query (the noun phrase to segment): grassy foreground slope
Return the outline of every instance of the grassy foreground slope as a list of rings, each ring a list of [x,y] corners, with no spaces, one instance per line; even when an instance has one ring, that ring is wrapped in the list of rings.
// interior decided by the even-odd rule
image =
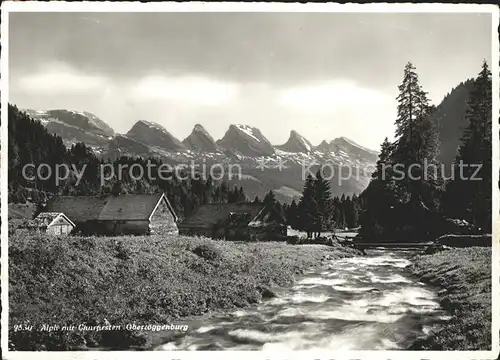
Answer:
[[[295,246],[282,243],[236,243],[199,238],[172,236],[77,238],[79,237],[53,238],[42,235],[17,235],[9,237],[9,341],[11,349],[24,350],[59,350],[101,346],[116,348],[135,346],[147,346],[148,333],[133,331],[70,331],[58,329],[51,332],[39,330],[43,324],[60,326],[85,324],[90,326],[107,324],[124,326],[133,323],[138,325],[167,324],[187,316],[201,314],[214,310],[242,307],[260,301],[272,286],[282,286],[293,282],[294,275],[303,269],[320,264],[325,257],[338,258],[357,254],[356,250],[339,246]]]
[[[426,255],[415,258],[411,269],[422,281],[436,286],[443,289],[438,293],[441,305],[450,312],[453,317],[445,327],[427,338],[416,342],[411,349],[418,350],[487,350],[491,349],[492,340],[491,335],[492,301],[491,297],[492,291],[491,248],[473,247],[471,248],[458,248],[444,251],[431,255]]]

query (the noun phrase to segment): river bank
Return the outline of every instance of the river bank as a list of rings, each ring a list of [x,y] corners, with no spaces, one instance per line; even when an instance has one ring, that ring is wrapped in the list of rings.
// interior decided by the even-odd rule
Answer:
[[[473,247],[469,248],[456,248],[447,250],[431,255],[418,256],[414,258],[410,269],[421,281],[438,287],[438,296],[441,306],[453,316],[449,323],[440,330],[432,333],[428,337],[420,339],[412,345],[411,350],[491,350],[491,318],[492,314],[491,303],[492,284],[491,279],[491,248]]]
[[[186,334],[169,331],[159,332],[150,350],[223,350],[236,351],[247,350],[282,351],[301,350],[324,351],[355,350],[405,350],[421,336],[445,324],[449,318],[437,301],[437,296],[430,286],[416,280],[406,268],[414,251],[398,249],[370,249],[364,257],[351,257],[330,260],[320,266],[314,266],[298,276],[292,285],[275,289],[277,297],[234,311],[215,312],[202,316],[183,319],[190,331]]]
[[[110,348],[147,347],[152,334],[148,331],[124,329],[131,324],[137,325],[181,323],[183,318],[218,310],[242,308],[273,296],[272,287],[292,284],[296,274],[327,261],[361,254],[356,250],[341,246],[304,245],[296,246],[276,242],[262,243],[238,243],[212,240],[204,238],[175,236],[165,237],[160,236],[99,238],[95,237],[83,238],[75,237],[57,238],[41,235],[28,235],[20,233],[9,237],[9,323],[13,326],[9,331],[9,346],[16,350],[74,350],[100,346]],[[117,330],[95,331],[77,330],[80,324],[95,327],[114,326]],[[52,331],[41,330],[43,325],[55,326]],[[75,330],[62,329],[63,326],[76,326]]]

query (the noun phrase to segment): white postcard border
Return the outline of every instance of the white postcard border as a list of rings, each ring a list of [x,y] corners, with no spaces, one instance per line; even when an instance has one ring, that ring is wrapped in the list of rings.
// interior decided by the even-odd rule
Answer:
[[[192,2],[178,3],[174,2],[152,3],[126,2],[35,2],[31,1],[19,2],[6,1],[1,4],[1,43],[2,47],[0,88],[1,94],[1,115],[0,144],[4,144],[1,153],[0,176],[1,191],[4,195],[1,199],[1,254],[2,314],[1,345],[4,359],[118,359],[144,357],[152,358],[188,360],[200,358],[228,360],[237,357],[243,360],[249,359],[290,360],[307,358],[312,359],[394,359],[398,358],[411,359],[496,359],[500,350],[500,298],[499,272],[500,268],[500,243],[498,238],[500,230],[499,161],[500,154],[499,139],[499,128],[498,117],[500,113],[499,102],[499,44],[498,39],[499,7],[489,4],[414,4],[410,3],[390,4],[376,3],[364,4],[312,3],[305,4],[295,3],[240,3]],[[492,17],[492,47],[491,66],[493,85],[493,156],[492,200],[493,220],[492,273],[492,336],[493,346],[491,351],[341,351],[330,352],[298,351],[293,352],[237,351],[175,351],[171,352],[165,351],[137,352],[133,351],[103,352],[90,351],[82,352],[28,352],[8,350],[8,298],[6,289],[8,284],[8,176],[7,172],[8,156],[7,152],[8,134],[7,130],[9,82],[8,72],[9,66],[8,51],[9,12],[74,12],[339,12],[402,13],[406,12],[421,13],[489,13]]]

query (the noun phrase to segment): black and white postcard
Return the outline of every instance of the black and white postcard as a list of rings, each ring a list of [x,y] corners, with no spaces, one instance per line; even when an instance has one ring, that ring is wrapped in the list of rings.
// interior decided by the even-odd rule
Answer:
[[[1,106],[2,351],[4,359],[120,359],[124,358],[207,359],[495,359],[499,352],[499,166],[499,8],[492,5],[414,4],[159,3],[57,2],[6,2],[2,4]]]

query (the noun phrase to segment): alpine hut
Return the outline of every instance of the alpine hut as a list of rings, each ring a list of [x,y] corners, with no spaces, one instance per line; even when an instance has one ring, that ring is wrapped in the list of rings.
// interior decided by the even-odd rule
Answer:
[[[32,231],[44,232],[53,235],[67,235],[71,233],[75,227],[75,225],[64,213],[56,212],[41,212],[33,219],[25,222],[19,227]]]
[[[286,228],[285,221],[274,215],[270,217],[267,215],[268,211],[262,204],[246,203],[224,203],[220,204],[208,204],[200,206],[194,213],[178,225],[180,234],[191,236],[195,235],[228,240],[252,240],[277,239],[281,237],[284,232],[286,236]]]
[[[52,212],[64,212],[76,225],[75,232],[85,235],[106,235],[110,236],[119,235],[166,234],[178,234],[177,224],[177,217],[166,195],[162,194],[133,194],[97,196],[56,196],[48,201],[46,209]]]

